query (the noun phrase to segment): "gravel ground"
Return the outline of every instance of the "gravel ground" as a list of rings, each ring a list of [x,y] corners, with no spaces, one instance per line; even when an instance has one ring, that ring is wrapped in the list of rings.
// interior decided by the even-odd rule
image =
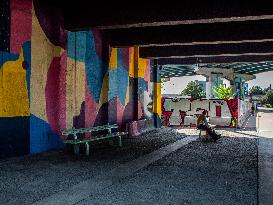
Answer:
[[[78,203],[78,205],[93,204],[195,204],[213,204],[218,205],[222,204],[239,205],[243,204],[248,205],[256,204],[257,198],[257,139],[254,138],[256,131],[231,129],[229,130],[218,130],[224,136],[215,143],[205,143],[200,141],[196,141],[187,145],[143,169],[132,176],[122,179],[117,183],[112,186],[107,188],[101,193],[92,196]],[[196,130],[190,129],[182,129],[177,132],[190,134],[191,135],[197,135]]]
[[[129,139],[125,139],[122,148],[112,147],[103,143],[97,144],[91,151],[91,156],[89,157],[82,155],[78,157],[68,154],[62,151],[54,151],[41,154],[3,160],[0,161],[0,205],[9,204],[29,204],[57,192],[70,187],[85,180],[101,174],[133,159],[154,151],[168,144],[185,137],[184,133],[178,133],[176,130],[168,128],[163,128],[145,134],[139,137]]]

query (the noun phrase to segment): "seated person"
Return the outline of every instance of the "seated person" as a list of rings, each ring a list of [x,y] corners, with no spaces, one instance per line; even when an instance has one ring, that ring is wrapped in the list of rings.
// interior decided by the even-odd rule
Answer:
[[[206,130],[211,138],[215,141],[220,138],[221,135],[216,133],[209,125],[206,118],[206,112],[205,109],[199,117],[198,116],[197,123],[197,128],[199,129]]]

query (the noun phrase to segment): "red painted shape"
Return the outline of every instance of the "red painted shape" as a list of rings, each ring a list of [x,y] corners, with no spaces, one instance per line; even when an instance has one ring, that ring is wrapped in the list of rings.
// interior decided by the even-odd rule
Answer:
[[[32,24],[32,1],[26,0],[13,0],[11,1],[10,2],[10,10],[11,14],[10,25],[10,51],[13,53],[20,53],[20,50],[24,42],[29,41],[31,40]]]
[[[162,97],[161,100],[162,114],[164,117],[164,121],[167,126],[171,126],[170,125],[169,119],[172,114],[173,111],[166,111],[164,107],[165,98],[166,100],[167,98],[166,97]]]
[[[186,113],[187,112],[181,111],[180,112],[181,119],[182,121],[180,125],[183,126],[184,126]]]
[[[237,119],[238,119],[238,98],[236,98],[232,99],[226,100],[227,103],[232,116],[233,117]]]
[[[49,68],[47,75],[47,79],[45,91],[46,103],[46,110],[48,121],[52,129],[56,134],[61,135],[61,131],[66,128],[66,69],[67,55],[65,51],[60,57],[55,57],[52,61]]]
[[[221,106],[216,106],[216,117],[221,117]]]

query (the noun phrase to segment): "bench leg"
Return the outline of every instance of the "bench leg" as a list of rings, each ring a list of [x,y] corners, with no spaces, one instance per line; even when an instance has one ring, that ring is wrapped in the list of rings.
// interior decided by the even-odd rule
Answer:
[[[114,146],[114,144],[113,140],[109,140],[109,144],[110,146]]]
[[[79,155],[79,144],[74,144],[74,153],[75,155]]]
[[[121,136],[118,136],[118,146],[121,147],[122,147],[122,141]]]
[[[88,142],[85,143],[86,152],[86,156],[89,156],[90,152],[90,147]]]

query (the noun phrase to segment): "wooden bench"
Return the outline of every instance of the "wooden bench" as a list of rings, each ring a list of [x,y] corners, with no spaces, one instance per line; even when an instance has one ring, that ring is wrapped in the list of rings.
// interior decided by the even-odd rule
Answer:
[[[115,146],[113,140],[113,138],[117,138],[118,142],[118,146],[122,147],[122,141],[121,136],[129,134],[126,132],[113,132],[112,128],[113,129],[117,129],[119,125],[115,124],[108,124],[106,125],[93,127],[91,128],[73,128],[62,131],[62,135],[73,135],[74,139],[64,141],[65,144],[72,144],[74,147],[74,154],[79,155],[79,150],[80,144],[85,144],[86,151],[86,155],[89,156],[90,150],[90,144],[88,143],[92,142],[109,139],[109,144]],[[80,139],[78,138],[78,134],[97,132],[99,131],[105,131],[109,132],[106,134],[102,134],[91,137],[93,138],[87,139]]]

